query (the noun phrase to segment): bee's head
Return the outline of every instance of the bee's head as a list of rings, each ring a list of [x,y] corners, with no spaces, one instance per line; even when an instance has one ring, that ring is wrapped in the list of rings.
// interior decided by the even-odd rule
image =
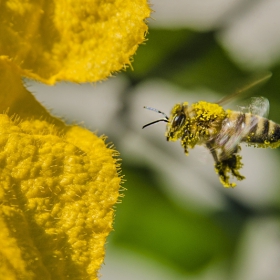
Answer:
[[[167,141],[175,141],[182,137],[182,136],[184,132],[184,126],[186,122],[187,117],[186,114],[186,110],[188,106],[188,102],[185,102],[181,104],[176,104],[172,109],[170,118],[164,113],[154,108],[148,107],[145,106],[144,108],[154,111],[163,115],[165,117],[164,118],[154,121],[143,126],[143,128],[162,121],[167,123],[167,128],[166,133]]]
[[[176,141],[183,136],[185,126],[187,118],[186,114],[186,110],[188,106],[188,102],[185,102],[181,104],[176,104],[173,108],[171,112],[170,120],[168,121],[166,133],[167,141]]]

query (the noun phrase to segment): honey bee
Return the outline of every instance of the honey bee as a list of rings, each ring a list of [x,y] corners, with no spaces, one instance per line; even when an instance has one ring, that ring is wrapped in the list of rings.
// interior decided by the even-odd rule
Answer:
[[[240,143],[245,142],[250,146],[266,148],[277,148],[280,144],[280,125],[266,118],[269,110],[269,101],[263,97],[253,97],[249,106],[239,111],[226,110],[221,106],[240,93],[268,78],[266,76],[238,92],[230,95],[215,103],[200,101],[191,105],[186,102],[174,105],[169,118],[165,113],[150,107],[143,107],[163,115],[163,118],[144,125],[143,128],[162,121],[167,123],[167,128],[165,134],[167,141],[176,141],[180,139],[181,144],[184,149],[185,154],[188,155],[188,149],[192,149],[197,145],[204,145],[211,153],[215,162],[215,170],[219,177],[221,183],[226,187],[234,187],[236,183],[230,183],[230,176],[234,177],[238,180],[243,180],[245,177],[240,174],[239,171],[243,165],[239,153],[241,149]]]

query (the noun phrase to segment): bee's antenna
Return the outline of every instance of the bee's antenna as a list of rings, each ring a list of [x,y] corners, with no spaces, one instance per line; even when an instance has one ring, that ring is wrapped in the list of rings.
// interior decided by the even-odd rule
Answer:
[[[168,120],[166,119],[160,119],[155,121],[154,121],[143,126],[142,129],[143,129],[148,126],[149,126],[158,122],[165,121],[163,122],[168,122]]]
[[[143,107],[146,109],[151,110],[161,114],[165,117],[166,120],[168,120],[168,116],[163,112],[157,109],[151,107],[145,106]]]
[[[159,122],[163,121],[164,122],[168,122],[169,119],[167,115],[163,112],[154,108],[150,107],[144,106],[144,108],[149,110],[154,111],[163,115],[165,118],[154,121],[143,126],[142,129],[144,129],[146,127],[156,123]]]

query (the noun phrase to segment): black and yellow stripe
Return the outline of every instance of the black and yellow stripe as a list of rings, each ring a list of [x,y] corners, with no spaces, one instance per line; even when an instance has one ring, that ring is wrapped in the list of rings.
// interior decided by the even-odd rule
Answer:
[[[245,126],[248,130],[248,132],[242,140],[252,144],[265,144],[266,146],[270,146],[270,144],[274,144],[280,141],[280,125],[272,121],[262,117],[261,116],[253,115],[249,113],[246,113],[241,115],[245,115]]]
[[[280,125],[272,121],[260,116],[249,113],[244,113],[236,111],[232,111],[228,116],[228,120],[233,127],[229,128],[225,128],[225,132],[231,135],[236,135],[241,137],[241,142],[246,142],[253,145],[255,144],[261,147],[275,147],[280,146]]]

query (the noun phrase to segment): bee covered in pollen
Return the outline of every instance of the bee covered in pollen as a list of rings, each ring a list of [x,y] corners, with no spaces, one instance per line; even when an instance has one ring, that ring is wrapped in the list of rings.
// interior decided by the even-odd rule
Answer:
[[[191,105],[186,102],[181,103],[174,106],[169,117],[164,113],[156,109],[148,107],[143,107],[161,114],[165,117],[142,126],[144,128],[155,123],[163,121],[167,123],[167,128],[165,134],[167,141],[180,141],[186,155],[188,155],[188,150],[193,148],[197,145],[204,145],[211,153],[215,162],[215,170],[218,175],[221,182],[225,187],[233,187],[237,184],[230,182],[230,175],[242,181],[245,177],[240,174],[239,171],[243,165],[241,162],[241,156],[237,153],[241,150],[240,143],[244,142],[251,146],[265,148],[277,148],[280,144],[280,125],[266,118],[269,108],[269,103],[267,99],[263,97],[253,97],[248,107],[246,112],[240,111],[225,110],[221,105],[225,103],[238,93],[235,93],[215,103],[200,101]],[[246,90],[268,78],[268,76],[250,85]]]

